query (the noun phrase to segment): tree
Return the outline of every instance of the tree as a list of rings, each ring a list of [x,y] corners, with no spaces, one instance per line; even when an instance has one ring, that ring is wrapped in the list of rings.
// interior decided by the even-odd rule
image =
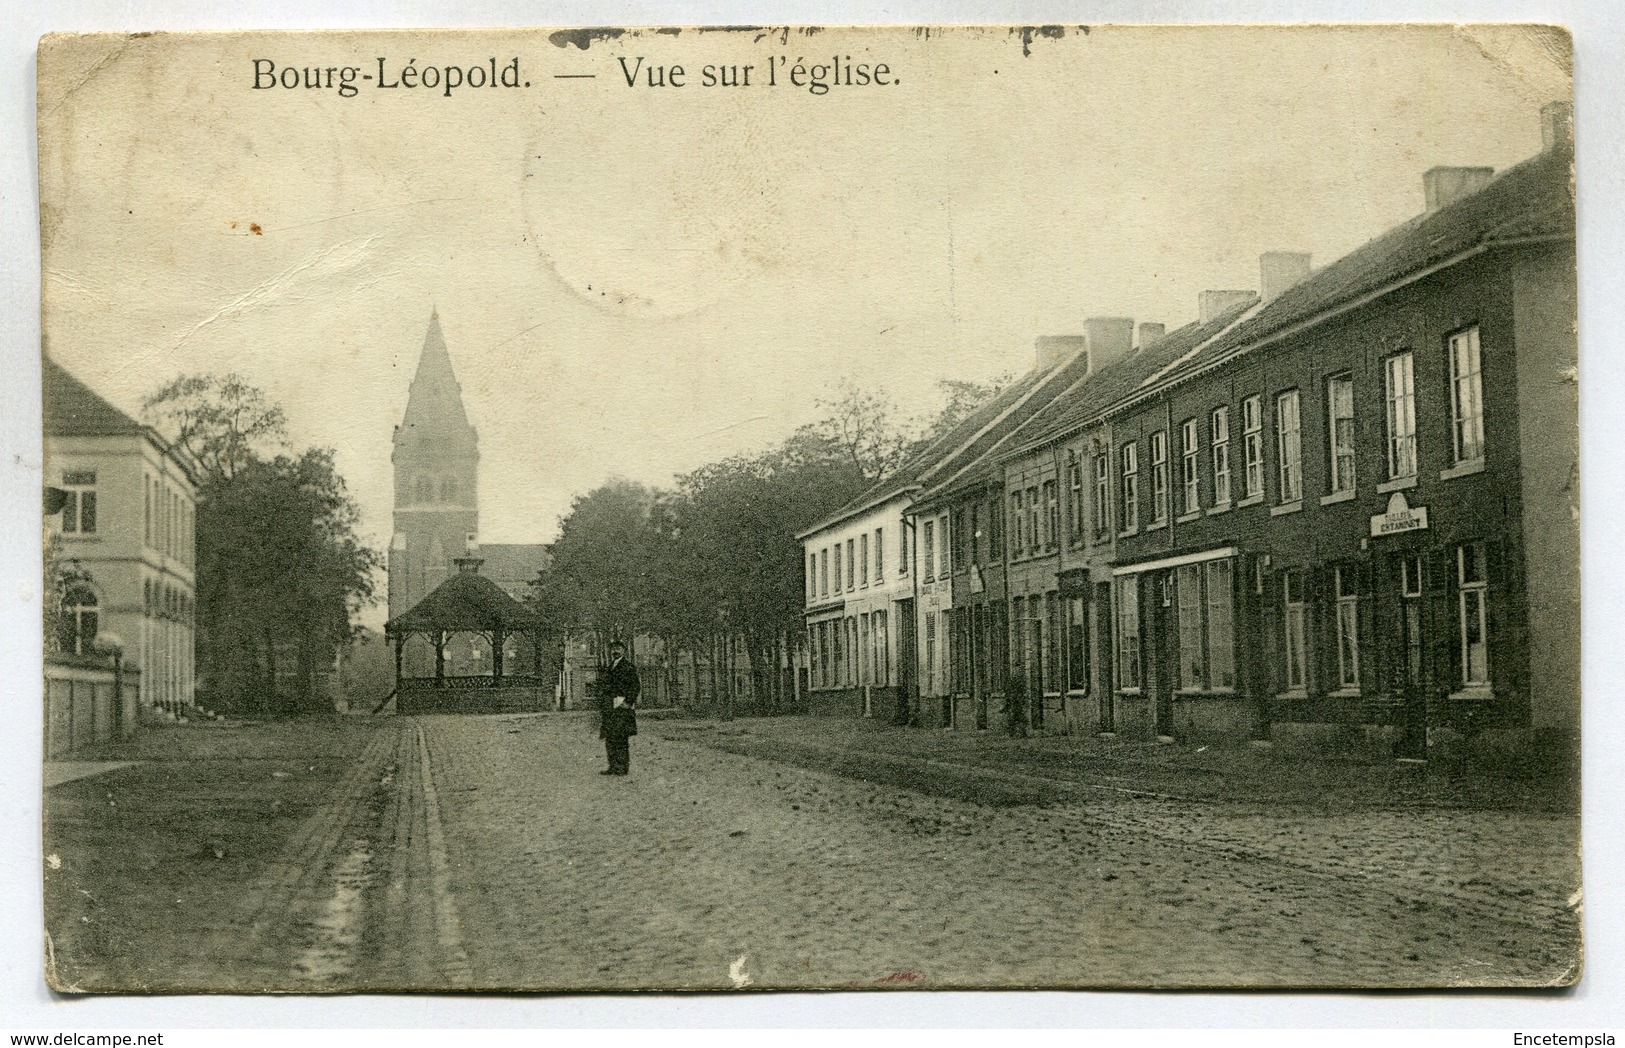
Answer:
[[[987,384],[942,382],[946,405],[925,430],[900,423],[897,408],[883,396],[843,385],[834,399],[824,401],[825,417],[799,429],[780,445],[758,455],[736,456],[706,465],[679,478],[674,491],[658,491],[624,480],[612,480],[576,501],[562,523],[551,566],[533,585],[535,606],[556,629],[589,628],[622,638],[645,632],[665,639],[667,651],[708,652],[724,717],[732,717],[735,656],[746,658],[758,695],[772,706],[779,684],[775,670],[786,644],[800,632],[804,602],[803,551],[795,535],[832,514],[874,484],[891,476],[913,455],[977,411],[1006,379]]]
[[[325,705],[314,689],[318,672],[352,636],[352,617],[374,597],[373,575],[382,565],[380,556],[355,539],[358,511],[335,470],[330,449],[311,449],[296,458],[250,459],[230,478],[205,481],[198,505],[198,647],[205,678],[231,704],[255,706],[264,712],[313,711]],[[292,678],[292,693],[280,689],[280,677]]]
[[[934,440],[946,435],[954,428],[1003,391],[1012,382],[1012,376],[1007,373],[985,383],[953,379],[938,380],[937,387],[944,400],[944,406],[926,431],[925,440]]]
[[[533,584],[537,608],[554,631],[588,626],[612,637],[627,637],[634,631],[654,626],[650,612],[655,596],[651,582],[656,565],[662,560],[660,532],[652,516],[657,493],[643,485],[622,479],[613,479],[573,501],[570,513],[561,521],[561,535],[551,548],[551,565]]]
[[[825,413],[822,419],[801,428],[788,442],[789,448],[819,459],[831,457],[845,461],[863,481],[871,483],[885,479],[899,467],[915,445],[918,436],[900,421],[895,405],[883,395],[860,389],[849,380],[843,380],[834,399],[820,399],[819,406]]]
[[[282,410],[238,375],[178,377],[146,401],[146,415],[182,452],[197,461],[201,474],[197,495],[197,650],[200,683],[219,705],[267,713],[318,710],[328,705],[315,691],[319,672],[350,639],[354,614],[374,599],[374,577],[383,559],[355,536],[360,513],[335,467],[333,451],[314,448],[290,455]]]
[[[234,373],[223,376],[210,374],[180,376],[144,401],[143,411],[147,420],[194,460],[208,477],[229,479],[259,456],[287,447],[286,418],[281,408],[268,402],[263,392],[250,384],[241,376]]]

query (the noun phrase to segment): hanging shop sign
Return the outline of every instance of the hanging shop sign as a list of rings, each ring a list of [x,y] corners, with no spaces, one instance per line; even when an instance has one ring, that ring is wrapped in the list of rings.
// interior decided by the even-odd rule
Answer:
[[[1395,492],[1390,495],[1385,513],[1370,517],[1370,537],[1383,537],[1404,533],[1425,530],[1429,527],[1427,507],[1411,507],[1403,492]]]

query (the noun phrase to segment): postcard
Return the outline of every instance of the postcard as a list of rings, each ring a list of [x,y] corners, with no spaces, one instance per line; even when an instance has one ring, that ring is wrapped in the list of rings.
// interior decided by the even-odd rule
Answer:
[[[45,461],[45,976],[60,993],[1560,987],[1581,978],[1578,390],[1571,38],[1549,26],[1067,26],[614,28],[53,35],[39,44],[38,95]]]

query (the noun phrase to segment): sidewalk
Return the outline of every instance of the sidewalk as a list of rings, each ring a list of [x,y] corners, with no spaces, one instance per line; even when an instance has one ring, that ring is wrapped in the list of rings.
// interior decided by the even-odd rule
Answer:
[[[46,789],[83,778],[88,778],[131,766],[133,762],[127,761],[47,761],[44,765],[44,785]]]
[[[1518,779],[1490,775],[1435,761],[1427,764],[1365,763],[1349,759],[1296,757],[1254,746],[1186,746],[1093,737],[1041,736],[1014,739],[1002,733],[913,728],[854,718],[790,716],[730,721],[667,720],[656,729],[670,736],[725,750],[879,782],[1004,804],[1043,803],[1056,789],[1086,788],[1191,801],[1243,801],[1341,811],[1381,808],[1456,808],[1563,813],[1578,812],[1578,784],[1565,777]]]

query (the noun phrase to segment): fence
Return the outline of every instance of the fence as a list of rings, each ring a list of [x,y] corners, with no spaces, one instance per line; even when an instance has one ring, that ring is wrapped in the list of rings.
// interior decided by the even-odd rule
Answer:
[[[122,665],[122,681],[116,676],[114,659],[95,656],[77,656],[52,653],[45,656],[46,759],[59,759],[96,744],[130,736],[136,730],[141,674],[134,666]]]

